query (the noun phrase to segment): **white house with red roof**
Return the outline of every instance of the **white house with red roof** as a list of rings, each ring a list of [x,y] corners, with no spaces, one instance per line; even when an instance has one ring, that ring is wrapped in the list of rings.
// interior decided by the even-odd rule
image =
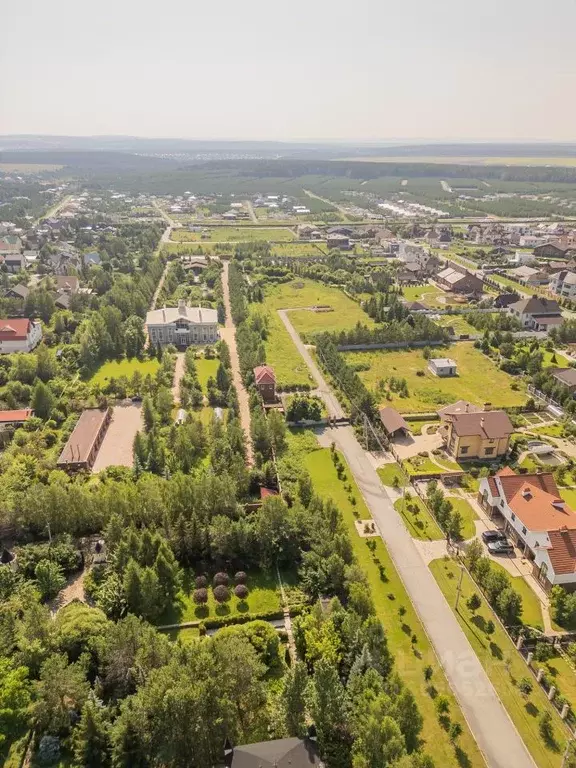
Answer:
[[[27,318],[8,318],[6,319],[0,319],[0,354],[5,354],[19,352],[30,352],[42,341],[42,327],[40,321],[33,321]]]
[[[500,515],[505,522],[505,529],[532,562],[534,575],[547,590],[557,583],[569,589],[576,589],[576,514],[560,496],[554,477],[551,473],[517,474],[507,466],[495,475],[481,480],[478,501],[491,516]]]

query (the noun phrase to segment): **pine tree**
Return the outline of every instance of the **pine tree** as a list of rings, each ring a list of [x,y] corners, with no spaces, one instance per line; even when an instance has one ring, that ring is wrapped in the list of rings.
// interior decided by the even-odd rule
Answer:
[[[144,601],[142,577],[141,569],[133,559],[129,561],[124,574],[123,583],[123,589],[127,605],[129,611],[137,615],[142,615],[144,606]]]
[[[289,735],[301,737],[305,736],[306,726],[306,714],[305,693],[308,681],[307,669],[303,662],[298,661],[293,667],[289,669],[284,678],[281,698],[284,711],[284,716],[287,730]]]
[[[157,555],[154,566],[158,579],[160,591],[164,595],[166,602],[173,602],[178,588],[179,575],[178,568],[174,555],[166,543],[162,543]]]
[[[55,402],[53,394],[46,384],[39,380],[37,380],[32,394],[31,405],[35,415],[39,418],[44,419],[48,419],[54,406]]]
[[[74,732],[73,738],[74,756],[74,765],[80,768],[107,768],[110,764],[110,740],[108,726],[104,718],[102,708],[93,700],[88,700],[84,706],[79,723]]]
[[[156,414],[153,405],[152,400],[150,396],[146,396],[143,401],[142,407],[143,413],[144,426],[146,432],[150,432],[153,428],[155,424],[156,420]]]

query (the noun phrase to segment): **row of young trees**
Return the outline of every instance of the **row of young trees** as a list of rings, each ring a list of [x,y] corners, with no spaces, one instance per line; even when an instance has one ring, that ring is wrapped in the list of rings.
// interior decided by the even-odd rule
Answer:
[[[450,340],[447,331],[435,323],[426,316],[409,314],[404,320],[393,320],[381,326],[370,328],[358,322],[354,328],[348,331],[344,330],[332,335],[337,346],[374,344],[404,343],[408,344],[418,341],[434,341],[441,342]]]

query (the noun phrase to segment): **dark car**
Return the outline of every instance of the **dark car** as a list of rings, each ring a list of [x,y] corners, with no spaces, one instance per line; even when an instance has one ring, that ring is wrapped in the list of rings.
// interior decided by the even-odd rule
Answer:
[[[490,530],[484,531],[481,535],[484,542],[486,543],[498,541],[507,541],[506,536],[502,531],[496,530]]]
[[[514,550],[513,546],[507,541],[498,540],[487,543],[487,547],[490,553],[495,555],[504,554],[513,554]]]

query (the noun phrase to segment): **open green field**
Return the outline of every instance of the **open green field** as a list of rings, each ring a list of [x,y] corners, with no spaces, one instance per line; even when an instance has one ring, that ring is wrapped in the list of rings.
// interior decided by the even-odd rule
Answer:
[[[558,715],[536,682],[529,696],[522,696],[517,684],[524,677],[530,677],[525,663],[494,616],[492,611],[467,573],[463,573],[461,598],[455,615],[502,701],[536,763],[541,768],[552,768],[561,766],[567,735]],[[460,577],[460,568],[454,560],[433,560],[429,567],[451,607],[455,605],[457,585]],[[539,717],[545,709],[552,714],[556,743],[554,747],[546,745],[539,734]],[[465,604],[474,591],[482,598],[482,607],[473,615]],[[493,620],[496,630],[490,635],[485,632],[487,620]]]
[[[419,710],[424,719],[424,726],[421,734],[423,750],[430,754],[437,766],[485,766],[484,761],[469,731],[433,650],[394,566],[380,537],[365,540],[357,535],[354,518],[369,519],[370,515],[343,456],[340,457],[346,469],[347,480],[339,480],[328,448],[319,448],[306,456],[304,462],[311,476],[315,492],[323,498],[332,498],[341,511],[352,542],[355,555],[368,580],[377,615],[385,627],[390,649],[395,657],[395,668],[415,696]],[[459,753],[451,744],[439,722],[434,701],[428,691],[431,684],[439,695],[446,696],[450,703],[450,718],[462,724],[463,732],[459,740]],[[344,485],[350,483],[352,487],[351,495],[356,499],[356,506],[351,505]],[[425,682],[424,671],[429,664],[434,671],[430,683]],[[375,543],[373,554],[367,545],[371,540]],[[411,642],[414,635],[417,642]]]
[[[295,239],[295,233],[289,228],[255,227],[219,226],[209,228],[209,238],[203,241],[201,233],[181,229],[173,230],[171,237],[175,242],[233,242],[256,241],[291,241]]]
[[[350,352],[344,354],[349,364],[370,364],[369,371],[359,371],[359,376],[368,387],[377,393],[378,381],[393,377],[406,379],[410,397],[401,398],[397,393],[392,393],[392,400],[384,403],[384,395],[380,396],[384,405],[391,405],[403,413],[429,412],[462,398],[480,406],[488,400],[495,407],[507,407],[523,404],[527,399],[521,382],[519,391],[511,388],[514,378],[497,368],[494,362],[468,342],[460,342],[445,348],[433,348],[432,357],[450,357],[457,362],[458,376],[439,378],[431,373],[421,350]],[[423,371],[423,375],[416,374]]]
[[[280,257],[286,256],[287,257],[320,257],[327,256],[327,249],[325,243],[319,242],[320,243],[305,242],[301,243],[297,242],[289,243],[277,243],[272,246],[272,253]]]
[[[11,173],[33,174],[37,173],[58,171],[64,167],[58,164],[26,163],[0,163],[0,171]]]
[[[245,601],[241,601],[233,595],[233,584],[230,588],[231,600],[220,606],[214,599],[212,586],[208,587],[208,603],[203,606],[196,605],[193,600],[195,574],[188,569],[184,574],[183,585],[172,608],[164,613],[158,621],[158,625],[165,625],[225,617],[241,616],[248,613],[254,616],[267,614],[281,610],[281,599],[275,572],[265,572],[261,571],[249,572],[246,584],[249,590],[249,594]]]
[[[442,327],[453,327],[455,335],[476,335],[480,332],[466,321],[466,315],[442,315],[433,320],[436,324]]]
[[[199,382],[203,391],[206,392],[208,379],[211,377],[215,378],[217,370],[219,366],[219,359],[211,359],[199,358],[195,360],[195,364]]]
[[[110,361],[103,364],[94,374],[89,382],[103,386],[113,378],[117,379],[124,376],[130,379],[137,370],[144,378],[148,374],[154,376],[160,365],[156,359],[138,360],[136,357],[130,360]]]
[[[274,367],[279,386],[308,384],[312,382],[309,372],[279,316],[277,310],[283,308],[297,308],[322,304],[331,306],[334,311],[328,312],[296,311],[290,313],[290,320],[299,333],[313,333],[323,331],[335,331],[352,327],[359,321],[371,326],[373,322],[363,311],[358,304],[349,298],[339,289],[309,280],[295,280],[289,283],[265,287],[265,296],[263,304],[251,304],[251,314],[263,314],[267,321],[269,334],[265,343],[267,363]]]

